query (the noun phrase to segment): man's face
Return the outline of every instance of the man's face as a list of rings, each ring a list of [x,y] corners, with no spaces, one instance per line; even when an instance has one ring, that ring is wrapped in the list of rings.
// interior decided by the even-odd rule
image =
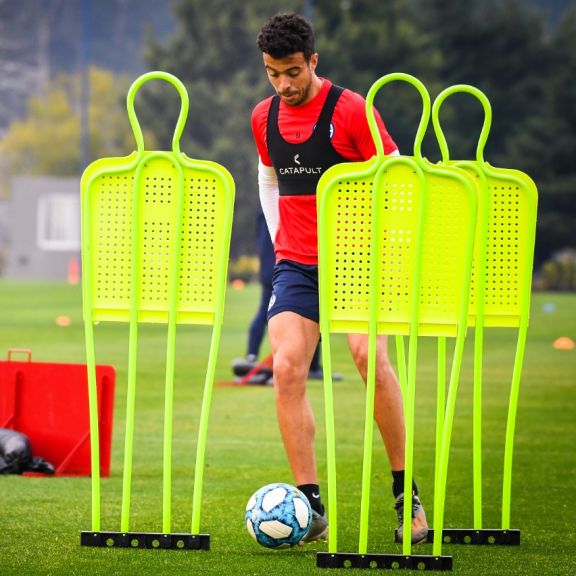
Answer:
[[[268,53],[263,53],[263,60],[269,80],[284,103],[290,106],[295,106],[306,103],[311,97],[310,90],[314,76],[314,72],[318,61],[318,54],[313,54],[308,62],[301,51],[296,53],[280,59],[272,58]]]

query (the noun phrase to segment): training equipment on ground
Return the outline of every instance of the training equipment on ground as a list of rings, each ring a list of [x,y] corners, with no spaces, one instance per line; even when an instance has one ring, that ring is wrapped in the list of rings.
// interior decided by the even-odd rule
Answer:
[[[452,557],[442,555],[443,543],[514,544],[520,535],[509,529],[512,446],[519,381],[527,327],[536,213],[536,190],[532,181],[519,171],[492,168],[478,153],[477,162],[450,162],[439,125],[434,124],[444,160],[434,165],[422,157],[420,149],[430,115],[430,98],[422,83],[407,74],[391,74],[378,80],[371,88],[366,99],[366,113],[378,154],[368,162],[339,164],[327,170],[318,184],[320,303],[320,324],[324,355],[328,485],[329,551],[317,554],[318,567],[386,568],[452,570]],[[412,505],[412,481],[415,393],[418,341],[421,336],[438,338],[438,394],[434,496],[434,530],[429,532],[428,541],[433,543],[432,555],[411,555],[410,523],[404,521],[401,539],[403,554],[368,553],[368,536],[376,360],[376,339],[379,334],[395,335],[399,378],[404,399],[406,429],[404,518],[409,518]],[[351,332],[368,334],[369,346],[359,544],[358,553],[338,552],[337,535],[336,449],[330,350],[330,333]],[[517,327],[519,332],[507,423],[501,531],[476,529],[481,523],[479,485],[482,330],[484,326]],[[474,422],[475,530],[444,530],[445,496],[452,429],[467,326],[475,326],[475,409]],[[423,112],[416,136],[413,156],[385,157],[374,118],[373,101],[377,90],[393,80],[403,80],[415,86],[422,96]],[[446,386],[446,337],[455,338],[448,390]],[[483,149],[487,131],[484,125],[479,151]],[[407,363],[404,348],[404,335],[409,342]]]
[[[89,165],[81,180],[83,302],[88,371],[92,467],[92,529],[81,533],[81,545],[145,548],[209,549],[209,534],[199,534],[201,500],[208,422],[222,324],[235,186],[229,171],[214,162],[191,159],[180,151],[180,141],[188,111],[188,95],[182,82],[166,72],[150,72],[137,79],[130,88],[127,99],[128,114],[138,149],[127,157],[101,159]],[[158,532],[133,531],[131,514],[131,495],[138,357],[139,323],[166,324],[165,400],[163,456],[162,525]],[[127,399],[120,531],[101,531],[100,491],[97,408],[99,401],[95,380],[95,348],[94,325],[102,322],[129,323]],[[173,412],[176,329],[181,324],[212,326],[212,332],[199,420],[192,502],[191,532],[171,533]],[[170,151],[145,151],[142,131],[134,110],[135,95],[143,84],[154,79],[166,81],[176,88],[181,98],[181,106]]]
[[[406,431],[404,518],[411,518],[414,419],[418,337],[442,336],[455,338],[449,393],[439,449],[442,456],[441,477],[446,476],[452,423],[466,329],[478,192],[474,180],[461,169],[432,166],[421,157],[421,145],[430,115],[430,98],[424,86],[414,77],[401,73],[384,76],[371,87],[366,100],[367,116],[378,154],[367,162],[339,164],[326,171],[318,185],[319,225],[320,323],[322,334],[327,437],[328,479],[328,516],[330,523],[329,553],[318,554],[318,566],[341,567],[348,561],[352,567],[422,567],[426,569],[451,569],[452,559],[437,552],[433,555],[411,555],[411,525],[404,522],[403,554],[367,554],[368,536],[377,334],[396,335],[400,383],[404,396]],[[329,335],[336,332],[367,333],[369,345],[359,545],[357,554],[337,553],[337,530],[335,442]],[[374,116],[373,101],[378,89],[392,81],[408,82],[418,90],[422,98],[423,110],[415,141],[413,156],[385,156]],[[406,363],[403,339],[409,337],[408,359]]]
[[[306,496],[294,486],[283,483],[274,483],[265,486],[256,491],[250,498],[247,504],[245,514],[246,527],[251,536],[262,546],[275,549],[291,547],[300,543],[308,533],[312,520],[312,511]]]
[[[535,184],[529,176],[517,170],[499,168],[492,166],[484,160],[484,150],[491,126],[492,114],[488,98],[476,87],[465,85],[455,85],[444,90],[436,97],[432,109],[432,121],[442,156],[442,165],[458,167],[466,171],[477,181],[480,190],[473,273],[469,309],[469,326],[474,327],[473,454],[473,484],[474,510],[473,527],[466,529],[444,529],[442,535],[434,533],[435,549],[439,548],[440,539],[449,543],[514,545],[520,543],[520,531],[510,529],[510,520],[513,444],[520,382],[529,319],[538,194]],[[482,408],[484,328],[510,328],[518,330],[516,351],[510,393],[504,454],[501,528],[487,529],[483,527],[482,476]],[[477,146],[475,160],[451,160],[447,142],[440,124],[440,110],[446,99],[453,94],[467,94],[477,99],[483,107],[484,120]],[[440,369],[444,362],[446,346],[439,340],[438,423],[442,417],[444,388]],[[440,521],[445,511],[442,507],[435,515]],[[437,489],[444,489],[438,482]]]
[[[236,377],[235,383],[238,385],[246,385],[251,384],[262,385],[271,384],[273,375],[273,356],[270,354],[261,360],[251,362],[246,359],[240,358],[233,361],[232,370]]]
[[[232,371],[236,377],[243,377],[254,368],[257,366],[258,362],[256,359],[239,357],[234,359],[231,366],[232,367]]]
[[[7,428],[19,431],[29,437],[33,454],[40,455],[54,466],[56,476],[91,476],[90,427],[88,409],[87,364],[76,364],[33,361],[31,349],[10,349],[6,361],[0,361],[0,428]],[[98,406],[99,446],[99,472],[102,477],[110,476],[115,378],[114,366],[97,365],[95,369],[95,379],[100,401]]]

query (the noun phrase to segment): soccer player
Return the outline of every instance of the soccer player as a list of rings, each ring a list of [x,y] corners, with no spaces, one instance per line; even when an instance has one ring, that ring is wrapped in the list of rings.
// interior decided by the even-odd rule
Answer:
[[[319,340],[319,316],[316,187],[321,174],[332,165],[344,162],[368,160],[376,153],[365,115],[365,101],[360,95],[337,86],[316,74],[319,57],[315,51],[313,27],[305,18],[297,14],[289,13],[272,16],[258,33],[257,44],[262,53],[265,70],[276,94],[258,103],[252,112],[252,129],[259,157],[258,179],[260,199],[275,250],[276,261],[273,280],[273,292],[268,311],[268,330],[273,356],[277,417],[282,438],[295,482],[308,498],[313,510],[313,524],[305,541],[325,539],[329,530],[320,496],[314,448],[315,421],[306,393],[306,378],[311,359]],[[393,476],[392,486],[399,523],[397,534],[402,538],[405,428],[399,383],[388,358],[386,337],[378,336],[377,352],[375,418],[385,445]],[[348,343],[354,361],[364,381],[367,374],[368,337],[363,334],[349,334]],[[428,527],[415,482],[413,486],[412,541],[418,543],[426,539]],[[380,116],[376,116],[386,155],[398,154],[396,145],[388,133]]]

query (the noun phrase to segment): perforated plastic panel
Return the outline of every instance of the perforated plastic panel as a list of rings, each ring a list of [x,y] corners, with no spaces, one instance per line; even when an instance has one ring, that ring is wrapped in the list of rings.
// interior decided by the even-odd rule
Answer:
[[[356,323],[366,323],[369,302],[370,266],[370,239],[371,183],[369,179],[362,178],[340,181],[329,198],[324,217],[329,227],[329,236],[326,242],[329,246],[329,282],[330,318],[335,328],[340,325],[354,328]]]
[[[487,177],[488,211],[488,223],[487,238],[477,240],[486,244],[486,272],[484,302],[484,326],[518,327],[524,310],[525,299],[529,294],[531,288],[529,271],[532,267],[537,192],[533,183],[525,174],[512,170],[491,168]],[[475,311],[477,303],[477,290],[476,273],[474,273],[471,294],[470,307],[471,315]],[[459,164],[465,167],[468,162],[463,162]],[[473,168],[466,168],[469,172],[473,172]],[[478,268],[475,262],[474,271]]]
[[[145,546],[159,537],[168,547],[209,548],[209,534],[199,535],[203,476],[209,416],[223,318],[228,258],[235,191],[234,180],[225,168],[213,162],[188,158],[180,150],[179,141],[185,125],[189,104],[186,88],[177,77],[162,71],[152,71],[134,81],[127,95],[127,109],[136,144],[136,151],[124,158],[103,158],[87,167],[81,180],[83,301],[89,398],[92,483],[92,531],[82,533],[81,544],[91,546],[129,546],[136,541]],[[132,531],[132,476],[136,412],[136,394],[139,372],[138,335],[140,322],[166,323],[162,497],[162,524],[160,530],[150,532]],[[119,532],[101,531],[101,497],[97,411],[99,403],[95,377],[96,363],[94,325],[100,321],[129,322],[123,476]],[[174,383],[176,360],[177,323],[212,325],[212,330],[199,418],[190,534],[172,534],[172,470]],[[149,80],[163,80],[175,87],[180,95],[181,106],[172,141],[172,150],[147,151],[134,107],[135,94]]]
[[[455,335],[461,308],[468,301],[468,291],[466,287],[470,272],[466,263],[473,239],[476,221],[477,188],[475,180],[468,179],[476,194],[472,199],[460,181],[450,177],[446,174],[434,173],[428,174],[429,190],[429,201],[427,206],[422,263],[422,273],[420,303],[420,335]]]
[[[518,186],[511,182],[489,178],[489,190],[490,194],[487,249],[486,258],[486,273],[487,277],[485,297],[485,326],[501,325],[503,318],[498,321],[496,317],[507,316],[516,326],[520,323],[521,305],[521,293],[523,286],[523,273],[526,268],[527,260],[532,258],[527,249],[530,244],[527,237],[526,217],[527,213],[527,199]]]
[[[369,315],[372,190],[374,183],[374,175],[337,180],[327,192],[325,211],[320,217],[325,218],[328,228],[327,247],[331,330],[338,332],[367,332]],[[409,314],[411,275],[414,245],[412,239],[417,223],[417,209],[419,202],[419,192],[417,179],[413,173],[404,167],[398,167],[396,172],[403,171],[403,182],[398,182],[387,174],[382,181],[383,207],[389,216],[385,234],[381,237],[379,250],[383,257],[380,277],[379,322],[387,324],[387,329],[406,331]]]
[[[383,228],[379,237],[378,318],[379,330],[407,334],[411,315],[411,296],[413,289],[415,256],[418,233],[419,211],[422,205],[423,197],[419,181],[415,173],[408,166],[396,165],[384,170],[377,193],[382,194]]]
[[[365,290],[353,288],[368,285],[369,281],[370,215],[370,183],[364,180],[342,182],[338,189],[338,194],[335,198],[338,217],[337,226],[335,233],[336,244],[334,254],[334,280],[332,285],[333,303],[333,313],[335,317],[357,316],[361,317],[365,314],[368,304],[368,298]]]
[[[222,260],[227,258],[222,213],[227,210],[224,179],[206,163],[206,169],[184,167],[183,203],[179,223],[179,196],[178,165],[167,158],[151,158],[141,168],[137,197],[138,215],[134,216],[134,168],[122,171],[103,171],[92,180],[88,200],[90,213],[93,295],[93,320],[128,321],[132,287],[131,281],[133,266],[137,269],[137,294],[138,320],[145,322],[167,322],[170,303],[171,275],[177,248],[179,248],[177,317],[179,323],[211,324],[216,303],[216,284]],[[138,262],[133,263],[132,230],[135,226]]]
[[[112,307],[125,308],[129,305],[130,294],[131,256],[130,251],[132,214],[131,207],[131,200],[134,177],[132,173],[111,175],[105,174],[94,183],[91,208],[94,223],[92,240],[94,263],[94,293],[99,303],[106,302]]]
[[[325,196],[319,217],[325,219],[326,237],[320,245],[325,254],[320,254],[327,268],[327,284],[331,332],[367,332],[369,315],[372,190],[374,183],[374,174],[354,176],[363,168],[366,174],[368,163],[333,166],[319,185],[319,196]],[[425,220],[420,301],[420,334],[455,334],[463,294],[462,289],[468,273],[465,268],[467,251],[470,247],[470,234],[474,232],[475,199],[460,181],[450,177],[446,171],[435,171],[429,178],[429,209]],[[391,163],[379,181],[384,227],[379,237],[378,320],[378,333],[407,334],[411,317],[411,295],[413,287],[419,215],[423,200],[420,182],[415,172],[405,165]]]
[[[482,195],[479,214],[479,232],[477,239],[470,304],[469,325],[476,322],[476,313],[480,314],[480,280],[484,272],[483,313],[482,322],[484,326],[518,327],[528,319],[535,234],[538,194],[535,184],[529,176],[517,170],[496,168],[484,161],[484,150],[492,122],[492,112],[489,100],[478,88],[467,85],[456,85],[446,89],[438,95],[433,105],[432,118],[435,132],[444,162],[452,166],[457,165],[472,175],[480,184]],[[484,119],[477,146],[475,160],[450,160],[448,144],[440,123],[440,110],[447,97],[457,93],[472,95],[483,107]],[[481,266],[481,257],[485,258],[485,268]]]

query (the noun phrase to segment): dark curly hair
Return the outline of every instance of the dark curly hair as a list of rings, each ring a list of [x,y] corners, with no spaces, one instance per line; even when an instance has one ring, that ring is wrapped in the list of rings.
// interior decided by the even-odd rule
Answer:
[[[312,25],[307,19],[300,15],[295,13],[280,13],[271,17],[262,28],[257,38],[257,44],[260,50],[265,53],[276,59],[280,59],[299,52],[303,52],[305,60],[309,61],[314,52],[314,31]]]

